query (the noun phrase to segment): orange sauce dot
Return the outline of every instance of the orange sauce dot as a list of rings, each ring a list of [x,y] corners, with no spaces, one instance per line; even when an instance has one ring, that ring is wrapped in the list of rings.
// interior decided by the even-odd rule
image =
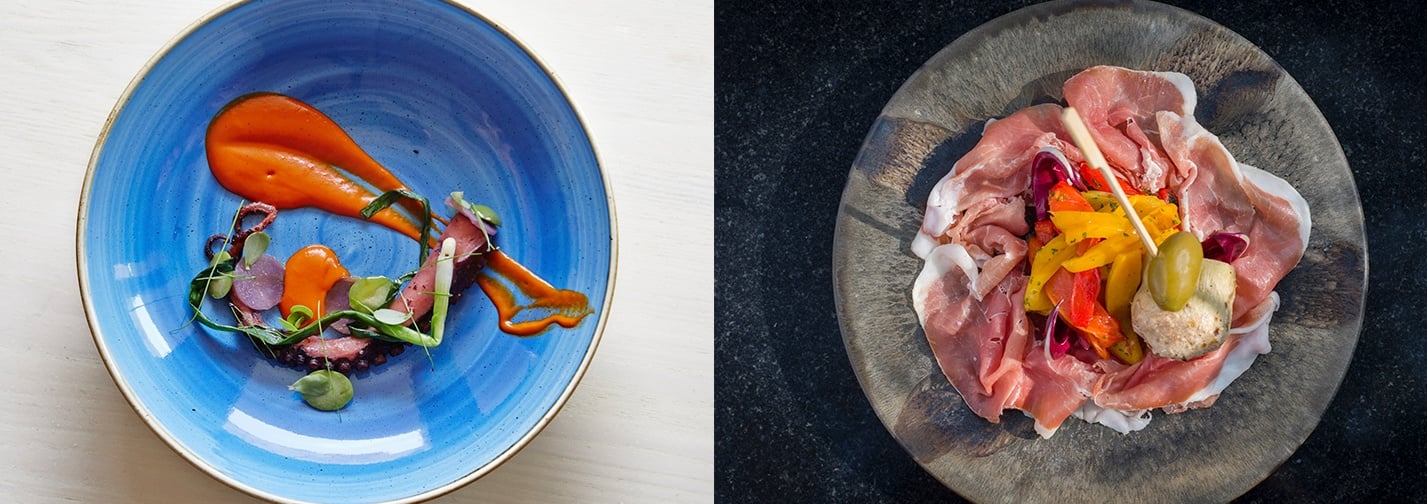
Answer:
[[[324,301],[328,291],[336,283],[350,274],[341,264],[336,254],[330,248],[320,245],[309,245],[294,253],[286,263],[283,284],[283,294],[279,304],[280,312],[284,318],[288,317],[294,306],[302,305],[313,311],[314,317],[319,318],[325,314]]]

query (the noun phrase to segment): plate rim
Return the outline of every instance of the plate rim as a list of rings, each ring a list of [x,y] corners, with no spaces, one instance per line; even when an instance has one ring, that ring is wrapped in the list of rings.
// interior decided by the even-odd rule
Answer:
[[[97,165],[111,130],[135,91],[159,62],[202,27],[241,7],[262,0],[233,0],[211,10],[186,26],[156,51],[137,72],[120,95],[97,137],[88,163],[79,198],[75,240],[76,264],[80,296],[87,325],[106,370],[128,405],[168,447],[195,468],[229,487],[256,497],[276,502],[293,503],[304,502],[255,488],[222,471],[195,453],[164,427],[140,400],[113,360],[98,323],[90,289],[89,270],[85,243],[91,191]],[[417,494],[386,501],[392,503],[409,503],[430,500],[453,492],[483,477],[510,460],[540,434],[563,408],[585,376],[601,341],[611,310],[617,278],[619,235],[613,189],[608,172],[602,162],[594,135],[579,107],[557,74],[524,42],[498,22],[455,0],[426,0],[432,4],[448,6],[489,25],[523,52],[549,79],[571,109],[582,133],[586,136],[603,187],[608,214],[610,254],[603,303],[588,347],[570,380],[550,407],[529,430],[494,458],[463,476]]]

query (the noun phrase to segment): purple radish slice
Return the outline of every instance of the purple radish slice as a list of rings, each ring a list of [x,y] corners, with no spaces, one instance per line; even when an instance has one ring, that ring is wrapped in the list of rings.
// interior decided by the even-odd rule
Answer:
[[[235,261],[232,295],[244,305],[256,311],[264,311],[275,307],[281,299],[283,291],[284,264],[271,255],[263,254],[250,266],[241,261]]]

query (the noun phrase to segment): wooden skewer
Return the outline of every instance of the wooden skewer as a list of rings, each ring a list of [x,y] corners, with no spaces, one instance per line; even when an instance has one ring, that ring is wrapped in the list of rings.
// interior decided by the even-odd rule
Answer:
[[[1118,180],[1090,135],[1088,129],[1076,110],[1071,107],[1066,107],[1063,113],[1062,120],[1076,145],[1080,148],[1087,162],[1101,173],[1109,185],[1114,196],[1124,209],[1135,231],[1151,258],[1157,255],[1157,247],[1125,194],[1119,185]]]

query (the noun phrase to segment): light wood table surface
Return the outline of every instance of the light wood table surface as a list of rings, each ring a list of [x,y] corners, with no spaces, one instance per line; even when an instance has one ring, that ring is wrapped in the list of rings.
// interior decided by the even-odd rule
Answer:
[[[674,1],[633,0],[600,2],[533,0],[463,1],[513,33],[557,74],[591,131],[615,196],[619,236],[618,282],[604,338],[584,380],[559,415],[524,451],[484,478],[437,502],[708,502],[713,500],[713,0]],[[189,465],[150,431],[124,400],[100,360],[83,314],[75,270],[75,222],[82,183],[94,143],[118,97],[148,60],[189,25],[224,3],[213,0],[0,1],[0,205],[0,307],[5,355],[0,365],[0,502],[250,502],[254,500]]]

